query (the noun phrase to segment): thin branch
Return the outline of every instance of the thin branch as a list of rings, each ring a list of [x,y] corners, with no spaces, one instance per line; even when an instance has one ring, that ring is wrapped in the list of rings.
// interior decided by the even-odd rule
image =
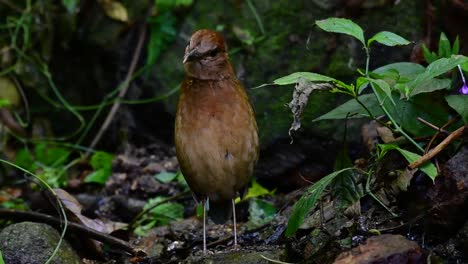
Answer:
[[[153,0],[148,2],[150,2],[147,14],[143,23],[141,27],[137,44],[133,54],[132,60],[130,64],[129,69],[125,78],[122,84],[122,88],[119,93],[117,97],[119,99],[123,99],[127,92],[137,65],[137,63],[141,53],[146,35],[146,25],[147,27],[146,19],[151,13]],[[121,104],[120,100],[117,100],[113,105],[101,127],[89,147],[90,149],[94,149],[108,128],[119,108]],[[89,155],[89,151],[85,156],[87,158]]]
[[[7,6],[16,11],[22,13],[23,11],[20,7],[13,3],[8,0],[0,0],[0,3],[2,3]]]
[[[122,240],[106,234],[97,231],[76,223],[68,222],[68,230],[76,233],[82,236],[86,236],[92,239],[97,240],[115,247],[116,248],[123,250],[135,256],[142,256],[146,255],[146,253],[133,247],[128,243]],[[23,211],[8,209],[0,209],[0,219],[6,219],[18,221],[34,221],[44,223],[60,228],[63,223],[60,219],[49,215],[35,212]]]
[[[441,131],[440,130],[435,134],[434,135],[426,146],[424,154],[425,153],[427,153],[431,147],[433,142],[434,142],[439,135],[440,135]],[[448,127],[459,120],[459,117],[455,117],[455,118],[450,119],[447,123],[443,125],[440,129],[444,129]],[[446,134],[450,134],[450,132]]]
[[[426,162],[434,157],[447,147],[452,141],[459,137],[463,135],[464,131],[468,126],[468,125],[464,125],[453,132],[441,142],[441,143],[431,150],[424,155],[418,160],[410,164],[409,163],[409,168],[413,169],[417,168]]]
[[[429,122],[420,117],[417,117],[417,120],[431,128],[437,131],[438,132],[440,132],[448,135],[449,133],[450,135],[450,132],[442,128],[440,128]]]

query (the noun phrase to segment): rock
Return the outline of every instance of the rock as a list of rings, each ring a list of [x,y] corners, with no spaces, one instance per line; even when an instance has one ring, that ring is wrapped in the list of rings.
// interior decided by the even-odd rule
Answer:
[[[417,243],[413,241],[411,241],[400,235],[395,235],[385,234],[385,235],[370,237],[365,243],[346,252],[342,253],[335,259],[334,264],[356,264],[377,263],[381,264],[390,263],[398,264],[413,263],[426,263],[421,249]]]
[[[458,241],[457,245],[457,249],[462,252],[464,252],[464,257],[468,258],[468,221],[467,221],[464,226],[458,233],[456,237],[457,241]]]
[[[285,255],[283,250],[277,250],[273,251],[267,250],[269,251],[252,252],[236,251],[224,253],[218,253],[211,255],[203,256],[205,255],[196,256],[192,256],[186,259],[183,263],[186,264],[194,263],[209,264],[214,264],[218,263],[227,264],[266,264],[273,263],[265,258],[272,260],[279,261],[283,260]]]
[[[468,214],[459,213],[468,211],[468,147],[465,146],[445,164],[442,171],[442,175],[436,178],[435,184],[427,191],[427,199],[426,203],[429,208],[429,214],[425,218],[425,229],[428,234],[432,234],[435,238],[446,239],[454,235],[463,225],[468,219]]]
[[[0,232],[0,251],[2,252],[5,263],[26,264],[44,264],[52,254],[60,238],[60,235],[58,231],[50,226],[45,224],[29,222],[23,222],[21,223],[9,225]],[[54,264],[80,264],[82,259],[75,253],[68,243],[64,239],[60,248],[51,263]]]

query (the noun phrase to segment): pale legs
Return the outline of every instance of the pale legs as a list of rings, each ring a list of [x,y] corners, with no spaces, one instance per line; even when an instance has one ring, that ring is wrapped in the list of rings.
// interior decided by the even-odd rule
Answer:
[[[203,252],[205,255],[207,251],[206,242],[206,209],[208,205],[208,198],[206,198],[203,203]],[[237,231],[236,218],[235,203],[235,199],[232,199],[232,204],[233,222],[234,242],[234,248],[237,248],[238,244],[237,243]]]
[[[237,233],[236,218],[235,203],[235,199],[232,199],[232,203],[233,217],[233,223],[234,239],[234,248],[237,248]]]
[[[206,207],[208,202],[208,198],[206,198],[203,203],[203,252],[205,255],[207,250],[206,247]]]

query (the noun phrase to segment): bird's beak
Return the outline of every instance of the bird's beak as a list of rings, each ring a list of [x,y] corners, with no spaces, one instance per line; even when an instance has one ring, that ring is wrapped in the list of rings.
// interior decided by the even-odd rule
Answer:
[[[183,63],[185,63],[194,59],[198,57],[199,57],[200,54],[197,52],[198,50],[199,49],[195,48],[191,50],[190,51],[185,53],[183,61]]]

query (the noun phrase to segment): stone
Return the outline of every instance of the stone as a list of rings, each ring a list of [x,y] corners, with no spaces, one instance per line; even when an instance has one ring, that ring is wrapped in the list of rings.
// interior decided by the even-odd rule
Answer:
[[[400,235],[385,234],[385,235],[370,237],[365,243],[350,250],[342,253],[335,259],[334,264],[369,264],[373,263],[386,264],[426,263],[422,251],[417,242],[411,241]]]
[[[21,223],[9,225],[0,232],[0,251],[2,252],[5,263],[24,264],[44,264],[52,254],[57,244],[60,239],[60,235],[58,231],[52,227],[46,224],[30,222],[23,222]],[[81,264],[81,259],[65,240],[63,240],[60,248],[50,263],[53,264]]]

